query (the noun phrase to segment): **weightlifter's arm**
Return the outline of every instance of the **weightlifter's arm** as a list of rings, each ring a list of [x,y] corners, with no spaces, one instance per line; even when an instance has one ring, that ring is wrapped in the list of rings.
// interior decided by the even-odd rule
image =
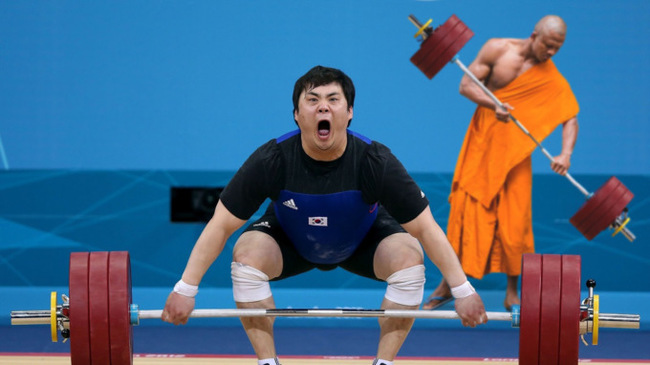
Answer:
[[[236,218],[219,200],[215,210],[214,215],[206,225],[194,246],[181,279],[185,284],[198,286],[203,276],[222,251],[228,238],[247,221]],[[162,320],[176,324],[186,323],[190,314],[194,307],[194,298],[172,292],[168,298],[162,316]]]
[[[571,164],[570,160],[577,138],[579,127],[577,117],[574,117],[563,123],[562,140],[562,150],[559,156],[554,157],[551,166],[552,170],[557,173],[562,175],[566,174]]]
[[[247,221],[236,218],[219,200],[215,210],[214,215],[207,224],[198,239],[192,251],[182,277],[183,281],[191,285],[198,285],[204,274],[222,251],[228,238]]]
[[[497,60],[506,52],[507,42],[505,39],[491,39],[483,45],[476,58],[468,67],[471,73],[480,81],[487,86],[488,79],[492,74],[493,68]],[[497,119],[503,121],[508,121],[509,115],[509,111],[515,109],[507,103],[503,103],[505,110],[497,106],[494,102],[468,75],[464,74],[461,81],[459,90],[460,94],[477,104],[495,111]]]
[[[434,219],[428,206],[423,212],[418,215],[415,219],[402,225],[404,229],[420,241],[427,255],[430,259],[438,268],[451,288],[467,285],[467,278],[462,268],[457,256],[446,237],[443,231]],[[462,321],[463,325],[473,327],[479,324],[487,322],[487,317],[482,300],[478,294],[474,293],[462,298],[457,298],[455,302],[456,310]]]

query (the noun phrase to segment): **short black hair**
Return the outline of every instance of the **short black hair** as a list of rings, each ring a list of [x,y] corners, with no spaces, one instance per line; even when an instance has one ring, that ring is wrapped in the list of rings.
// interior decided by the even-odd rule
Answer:
[[[345,73],[338,69],[318,65],[314,67],[296,81],[293,93],[293,108],[294,114],[298,109],[299,99],[302,92],[324,85],[334,82],[338,83],[342,88],[344,96],[348,104],[348,108],[352,108],[354,104],[355,94],[355,90],[353,82]]]

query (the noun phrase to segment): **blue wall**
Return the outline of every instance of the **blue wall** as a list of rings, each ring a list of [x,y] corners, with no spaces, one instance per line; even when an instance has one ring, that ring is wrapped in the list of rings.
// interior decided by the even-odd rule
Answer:
[[[131,253],[134,286],[169,288],[178,280],[190,251],[203,227],[202,223],[170,223],[170,190],[172,186],[224,186],[233,173],[198,171],[118,171],[13,170],[0,172],[0,259],[0,286],[67,286],[68,258],[70,251],[127,250]],[[620,176],[625,185],[638,196],[628,205],[632,219],[629,227],[639,238],[631,244],[621,235],[611,238],[611,231],[605,231],[589,242],[567,221],[584,202],[583,196],[563,178],[552,175],[535,175],[534,192],[534,228],[538,253],[580,254],[583,258],[583,276],[596,278],[600,289],[608,291],[650,291],[650,281],[645,279],[650,269],[650,249],[647,244],[649,216],[647,212],[650,177]],[[334,289],[361,288],[383,288],[384,284],[351,275],[342,270],[327,273],[316,271],[274,284],[277,288],[311,288],[315,286]],[[449,205],[446,199],[450,189],[451,174],[420,174],[414,176],[430,200],[433,214],[442,227],[446,227]],[[221,257],[215,262],[202,283],[204,287],[230,288],[231,251],[238,233],[229,240]],[[599,175],[577,175],[585,186],[594,191],[607,179]],[[485,289],[504,288],[504,279],[495,275],[487,277],[476,286]],[[431,287],[440,280],[439,271],[428,262],[427,276]]]
[[[535,22],[544,14],[555,13],[565,17],[569,27],[566,44],[554,60],[570,82],[581,105],[580,121],[582,128],[573,161],[574,173],[650,174],[649,107],[645,99],[650,93],[650,38],[650,3],[644,0],[605,1],[601,0],[558,1],[468,0],[415,1],[401,0],[330,0],[326,4],[297,0],[273,1],[45,1],[0,1],[0,136],[5,153],[0,167],[39,169],[77,168],[86,169],[132,169],[235,170],[257,145],[293,127],[291,97],[293,82],[316,63],[338,67],[350,74],[359,89],[353,128],[390,146],[412,172],[451,172],[474,106],[457,93],[461,70],[450,64],[430,82],[408,59],[420,48],[413,36],[417,29],[406,19],[410,13],[437,26],[455,13],[477,34],[458,55],[466,64],[471,62],[482,44],[490,37],[528,37]],[[555,134],[545,143],[550,152],[560,153],[559,134]],[[535,172],[549,172],[546,160],[538,153]]]

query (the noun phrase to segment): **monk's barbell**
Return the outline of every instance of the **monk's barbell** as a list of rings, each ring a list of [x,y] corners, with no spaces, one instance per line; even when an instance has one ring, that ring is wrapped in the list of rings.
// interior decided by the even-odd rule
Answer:
[[[142,310],[132,303],[130,259],[127,251],[109,252],[75,252],[70,255],[69,278],[69,295],[62,295],[62,303],[57,303],[57,292],[51,292],[49,310],[11,311],[11,325],[51,325],[52,342],[57,342],[59,333],[66,339],[70,338],[71,364],[109,364],[124,365],[133,363],[133,345],[132,326],[138,325],[141,319],[161,318],[162,310]],[[580,301],[580,286],[581,258],[576,255],[550,255],[526,254],[522,260],[521,311],[517,305],[512,312],[486,312],[490,321],[510,321],[513,327],[520,327],[519,354],[520,364],[578,364],[579,340],[591,332],[593,345],[598,343],[599,328],[615,328],[636,329],[640,328],[640,316],[636,314],[608,314],[599,312],[599,296],[594,294],[595,281],[588,281],[589,294],[585,300]],[[369,309],[195,309],[190,317],[380,317],[454,319],[459,318],[455,311],[396,310]]]
[[[411,62],[421,70],[430,80],[448,63],[452,62],[458,65],[462,70],[499,107],[504,106],[487,87],[461,62],[457,56],[458,51],[469,41],[474,34],[457,16],[453,15],[444,23],[435,29],[430,26],[432,19],[422,25],[412,14],[408,18],[418,29],[414,38],[422,38],[420,49],[411,58]],[[590,192],[580,184],[567,172],[564,176],[586,196],[587,200],[574,216],[570,217],[570,221],[589,241],[608,227],[613,230],[613,235],[621,233],[630,241],[634,241],[636,236],[626,227],[630,220],[627,205],[635,195],[624,186],[616,177],[612,177],[594,193]],[[553,157],[529,131],[511,113],[509,118],[535,143],[549,160],[553,161]]]

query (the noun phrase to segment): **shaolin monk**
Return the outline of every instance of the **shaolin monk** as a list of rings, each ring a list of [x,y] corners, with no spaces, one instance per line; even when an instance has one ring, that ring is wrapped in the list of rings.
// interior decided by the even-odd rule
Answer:
[[[532,180],[531,155],[537,145],[512,122],[508,122],[510,114],[522,123],[539,142],[548,136],[558,125],[563,124],[561,154],[554,157],[550,168],[563,176],[568,170],[578,131],[577,117],[579,106],[569,84],[560,73],[551,59],[562,47],[566,34],[566,24],[559,16],[547,15],[537,23],[530,37],[524,39],[498,38],[488,40],[468,68],[503,104],[503,108],[498,107],[466,74],[461,80],[460,93],[478,105],[471,121],[459,155],[452,183],[447,235],[454,248],[467,275],[480,280],[487,273],[506,273],[507,283],[504,305],[507,310],[520,302],[517,288],[523,254],[534,252],[534,242],[532,228]],[[443,279],[425,303],[423,309],[434,309],[452,299],[449,287]]]

